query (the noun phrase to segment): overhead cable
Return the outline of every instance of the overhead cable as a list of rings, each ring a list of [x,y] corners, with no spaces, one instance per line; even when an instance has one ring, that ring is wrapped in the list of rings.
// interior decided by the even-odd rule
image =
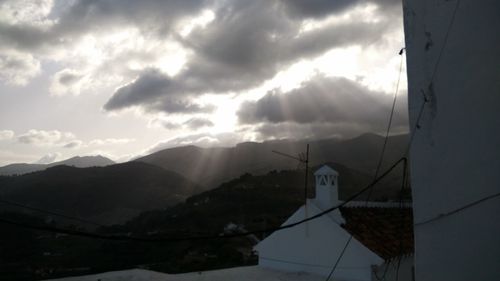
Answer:
[[[430,223],[444,218],[455,214],[460,212],[477,205],[500,196],[500,192],[485,197],[462,206],[458,208],[448,212],[444,213],[442,213],[432,218],[422,221],[423,222],[414,223],[415,226],[418,226]]]
[[[398,53],[400,56],[400,62],[398,76],[392,105],[389,117],[385,136],[379,159],[378,158],[377,166],[375,171],[374,178],[376,179],[381,168],[383,162],[386,149],[391,128],[395,110],[395,107],[397,99],[397,95],[399,91],[399,86],[401,78],[402,69],[403,63],[403,53],[406,48],[402,48]],[[330,272],[325,281],[329,281],[331,277],[335,271],[347,248],[352,240],[353,236],[351,233],[350,236],[342,250]],[[373,187],[369,192],[365,200],[365,204],[368,205],[369,200],[373,192]],[[406,167],[406,160],[405,165]],[[384,276],[385,279],[385,273]]]
[[[70,220],[77,221],[83,223],[92,225],[100,227],[104,227],[104,225],[92,221],[77,217],[67,215],[47,210],[30,206],[16,202],[3,199],[0,199],[0,203],[6,205],[22,208],[33,211],[37,212],[54,216],[56,216]]]

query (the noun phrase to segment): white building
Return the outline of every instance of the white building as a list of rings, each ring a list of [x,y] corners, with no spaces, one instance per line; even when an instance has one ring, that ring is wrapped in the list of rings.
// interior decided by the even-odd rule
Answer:
[[[287,271],[312,273],[327,276],[353,233],[352,238],[332,276],[332,280],[376,280],[374,274],[380,277],[385,271],[385,261],[394,261],[395,256],[406,255],[400,267],[400,280],[411,280],[412,264],[413,259],[411,254],[413,248],[411,210],[407,205],[404,210],[399,210],[399,204],[368,202],[351,202],[345,206],[319,218],[297,226],[275,232],[254,247],[259,256],[259,266],[274,269]],[[306,204],[298,209],[284,224],[292,223],[317,214],[324,210],[341,203],[338,196],[338,173],[328,166],[324,166],[315,173],[316,187],[316,197],[308,200]],[[386,274],[386,280],[391,280],[394,275],[395,263],[391,263]]]
[[[407,56],[409,114],[412,133],[414,137],[410,153],[410,162],[415,224],[415,268],[417,281],[450,280],[456,281],[475,280],[500,280],[500,195],[500,121],[500,0],[467,1],[405,0],[404,5],[404,21]],[[424,94],[428,101],[424,106]]]

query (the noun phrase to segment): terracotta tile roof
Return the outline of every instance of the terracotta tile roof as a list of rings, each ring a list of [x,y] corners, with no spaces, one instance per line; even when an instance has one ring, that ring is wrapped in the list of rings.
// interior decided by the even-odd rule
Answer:
[[[413,226],[413,216],[411,208],[401,208],[361,207],[342,207],[340,210],[346,222],[343,227],[359,241],[371,250],[381,257],[387,260],[402,255],[411,255],[414,251]]]

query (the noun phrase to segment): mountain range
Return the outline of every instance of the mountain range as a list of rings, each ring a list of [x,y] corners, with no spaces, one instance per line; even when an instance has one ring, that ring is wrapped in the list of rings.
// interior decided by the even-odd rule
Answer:
[[[306,151],[306,145],[309,144],[310,150],[309,160],[311,166],[329,162],[339,163],[367,174],[374,174],[384,142],[384,137],[374,134],[365,134],[356,138],[344,140],[332,139],[309,141],[298,141],[282,140],[268,141],[260,143],[252,142],[241,143],[233,147],[202,148],[194,146],[178,147],[162,150],[135,160],[134,161],[152,164],[178,173],[203,186],[208,190],[216,187],[224,182],[240,176],[245,173],[250,173],[256,175],[264,174],[272,170],[281,170],[296,169],[300,163],[296,160],[274,153],[276,151],[297,157]],[[408,140],[408,135],[398,135],[389,137],[382,167],[387,167],[401,157],[405,152]]]
[[[0,195],[4,199],[34,207],[92,220],[102,224],[119,224],[145,211],[167,208],[183,202],[186,198],[215,188],[244,174],[265,175],[271,171],[294,170],[305,167],[297,161],[273,152],[277,151],[296,157],[305,150],[307,143],[310,147],[310,173],[314,172],[314,167],[326,163],[331,163],[335,167],[339,167],[341,185],[347,190],[353,191],[367,183],[373,177],[384,141],[383,137],[372,134],[366,134],[353,139],[345,140],[332,139],[313,141],[296,141],[282,140],[259,143],[248,142],[229,147],[202,148],[194,146],[188,146],[166,149],[126,163],[97,167],[77,168],[81,166],[111,163],[111,160],[101,157],[77,157],[43,166],[44,170],[13,176],[0,176]],[[402,156],[405,150],[407,142],[407,135],[390,136],[384,158],[383,168]],[[402,174],[395,171],[379,185],[382,190],[371,199],[383,200],[395,199]],[[297,184],[302,186],[303,180],[299,178]],[[315,184],[310,176],[310,185]],[[5,209],[5,204],[0,204],[0,208]],[[267,176],[266,181],[273,180]],[[60,165],[61,163],[75,166]]]
[[[64,160],[47,164],[39,164],[17,163],[11,164],[4,166],[0,167],[0,175],[20,175],[37,171],[41,171],[54,166],[64,165],[82,168],[87,167],[98,167],[110,165],[114,164],[114,161],[102,156],[98,155],[96,156],[78,156],[74,157]]]
[[[18,176],[0,176],[0,194],[3,199],[25,205],[94,221],[102,224],[122,222],[146,210],[161,209],[183,201],[189,196],[202,190],[198,185],[186,179],[182,175],[145,163],[133,162],[100,167],[80,168],[66,166],[58,166],[49,168],[45,170]],[[5,208],[5,204],[0,205]]]

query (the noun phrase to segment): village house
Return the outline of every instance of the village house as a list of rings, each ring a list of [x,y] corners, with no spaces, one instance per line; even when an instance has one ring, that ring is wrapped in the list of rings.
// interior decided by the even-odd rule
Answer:
[[[342,207],[323,216],[291,228],[276,231],[254,247],[259,256],[259,267],[295,272],[303,272],[328,276],[338,259],[342,255],[332,275],[332,280],[354,280],[358,281],[383,280],[396,280],[396,271],[399,276],[398,280],[413,280],[413,239],[412,214],[411,203],[351,201]],[[317,214],[342,202],[338,197],[339,175],[335,170],[325,165],[315,172],[316,194],[315,199],[310,199],[285,221],[284,225],[292,223]]]

